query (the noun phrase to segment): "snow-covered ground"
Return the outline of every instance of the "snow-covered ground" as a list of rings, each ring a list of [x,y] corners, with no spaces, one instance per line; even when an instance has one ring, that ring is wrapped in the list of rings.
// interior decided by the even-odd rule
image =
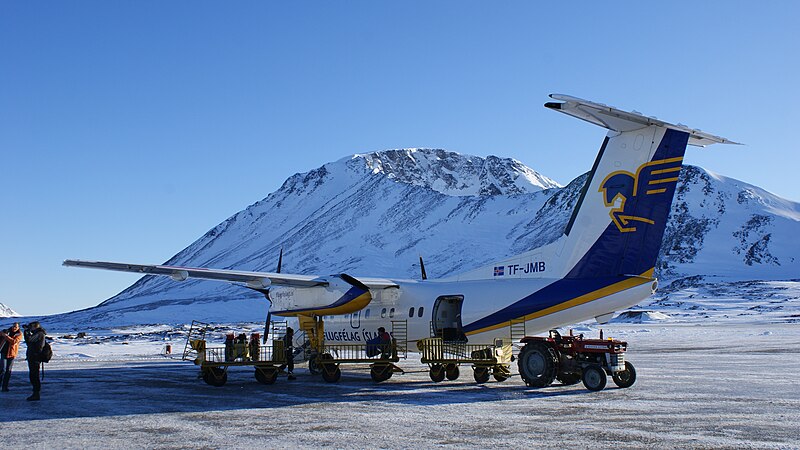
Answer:
[[[455,446],[459,447],[656,448],[753,447],[800,448],[800,352],[800,324],[741,321],[685,323],[666,319],[643,324],[615,324],[604,327],[605,334],[629,341],[628,359],[636,365],[639,380],[628,390],[612,386],[592,394],[580,385],[527,389],[516,375],[504,383],[474,384],[469,368],[463,366],[461,379],[433,384],[417,358],[399,363],[409,372],[376,385],[365,370],[347,367],[339,384],[329,384],[299,368],[296,382],[282,378],[272,387],[256,383],[251,369],[231,369],[227,385],[214,389],[197,379],[197,368],[191,364],[158,356],[168,341],[178,354],[184,346],[179,333],[170,329],[130,328],[79,339],[56,339],[57,356],[46,368],[42,400],[36,404],[24,401],[29,392],[25,362],[18,361],[9,392],[0,395],[4,423],[2,437],[5,445],[66,448],[241,447],[408,447]],[[598,325],[581,325],[579,331],[596,336]]]

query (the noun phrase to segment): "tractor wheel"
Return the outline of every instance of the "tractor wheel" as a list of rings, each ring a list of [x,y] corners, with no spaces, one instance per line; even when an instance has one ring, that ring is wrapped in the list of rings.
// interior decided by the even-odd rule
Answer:
[[[549,386],[554,380],[556,376],[558,368],[558,357],[554,349],[550,346],[542,342],[532,342],[525,345],[519,355],[518,362],[518,371],[528,387],[540,388]]]
[[[226,383],[227,379],[227,371],[222,368],[217,367],[213,367],[208,369],[203,372],[203,380],[208,384],[217,387],[221,387]]]
[[[474,367],[474,378],[477,383],[482,384],[488,382],[490,377],[489,369],[485,367]]]
[[[275,383],[277,379],[278,374],[277,370],[268,368],[264,369],[260,368],[255,368],[255,377],[258,382],[262,384],[270,385]]]
[[[604,369],[595,363],[584,368],[582,378],[584,386],[591,391],[600,391],[606,386],[607,380],[607,376]]]
[[[557,375],[557,380],[563,385],[573,385],[581,381],[581,375],[578,373],[562,373]]]
[[[442,365],[438,364],[433,364],[430,368],[429,374],[432,381],[437,383],[443,381],[445,377],[445,371]]]
[[[330,383],[334,383],[339,381],[341,377],[341,371],[338,365],[328,364],[322,367],[322,376],[325,381]]]
[[[370,368],[370,374],[373,381],[378,382],[382,382],[388,380],[392,375],[392,371],[390,366],[378,366]]]
[[[636,372],[634,366],[630,362],[626,361],[625,364],[625,370],[620,372],[613,373],[612,378],[614,382],[618,387],[623,388],[627,388],[631,386],[635,383],[636,379]]]
[[[448,364],[445,369],[446,378],[451,381],[457,380],[459,378],[460,372],[458,365],[454,364]]]

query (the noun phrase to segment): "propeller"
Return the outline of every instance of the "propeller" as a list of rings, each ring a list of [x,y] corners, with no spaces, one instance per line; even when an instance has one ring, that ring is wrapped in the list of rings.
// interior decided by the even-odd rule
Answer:
[[[427,276],[423,260],[422,256],[420,255],[419,257],[421,273],[422,280],[427,280]]]
[[[269,308],[266,316],[265,323],[264,331],[262,339],[262,343],[266,344],[267,340],[268,333],[271,320],[271,309],[272,301],[269,295],[269,288],[264,293],[265,297],[269,300],[270,304],[270,308]],[[281,273],[282,259],[283,252],[283,248],[280,249],[278,264],[277,265],[276,273]]]

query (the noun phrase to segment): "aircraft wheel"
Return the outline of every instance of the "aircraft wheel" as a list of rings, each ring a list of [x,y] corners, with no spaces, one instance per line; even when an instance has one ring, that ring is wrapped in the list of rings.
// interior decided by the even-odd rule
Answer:
[[[552,383],[556,376],[558,365],[558,358],[553,348],[546,344],[541,342],[532,342],[525,345],[519,355],[518,362],[518,369],[521,376],[527,386],[537,388],[547,387]]]
[[[457,380],[459,378],[460,372],[458,365],[454,364],[448,364],[445,369],[446,378],[451,381]]]
[[[433,364],[430,369],[429,374],[432,381],[437,383],[443,381],[445,377],[445,371],[442,365],[438,364]]]
[[[477,383],[482,384],[488,382],[490,377],[489,369],[485,367],[474,367],[474,378]]]
[[[338,365],[330,364],[323,366],[322,375],[323,379],[327,382],[332,383],[338,382],[341,377],[341,371]]]
[[[220,387],[224,385],[227,381],[227,371],[222,368],[215,367],[207,369],[203,372],[203,380],[208,384],[216,387]]]
[[[557,380],[563,385],[573,385],[581,381],[581,375],[577,373],[562,373],[557,376]]]
[[[595,363],[584,368],[582,378],[584,386],[591,391],[600,391],[606,386],[607,380],[607,376],[604,369]]]
[[[277,370],[270,368],[266,368],[262,369],[257,367],[255,370],[255,377],[258,382],[262,384],[270,385],[275,383],[277,379],[278,375]]]
[[[634,366],[630,362],[626,361],[625,364],[625,370],[620,372],[613,373],[612,378],[614,382],[618,387],[623,388],[627,388],[631,386],[635,383],[636,379],[636,372]]]

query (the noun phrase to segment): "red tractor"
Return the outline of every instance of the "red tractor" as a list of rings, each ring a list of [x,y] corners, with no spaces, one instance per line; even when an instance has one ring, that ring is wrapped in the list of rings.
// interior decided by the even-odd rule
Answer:
[[[636,373],[632,364],[624,359],[624,355],[628,343],[613,339],[602,339],[602,330],[600,339],[585,339],[583,335],[573,336],[571,330],[569,336],[562,336],[555,330],[551,330],[548,337],[526,337],[520,340],[524,345],[518,357],[518,366],[520,375],[527,386],[540,388],[550,386],[556,379],[564,385],[572,385],[582,380],[586,388],[592,391],[601,391],[607,384],[607,374],[612,376],[614,383],[621,388],[631,387],[636,379]]]

